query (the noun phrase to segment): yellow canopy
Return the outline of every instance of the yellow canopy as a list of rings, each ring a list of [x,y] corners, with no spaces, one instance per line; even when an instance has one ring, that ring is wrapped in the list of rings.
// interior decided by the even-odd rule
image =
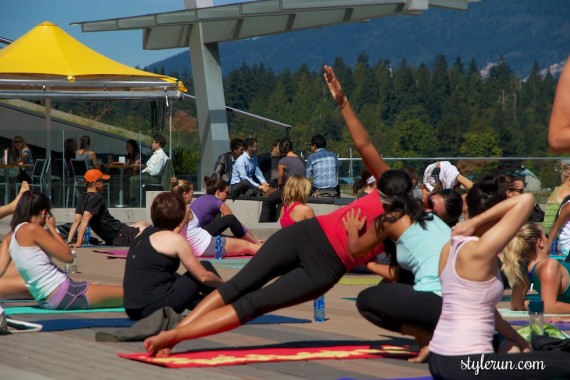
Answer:
[[[6,79],[0,82],[0,88],[5,89],[8,82],[13,85],[30,85],[28,81],[40,78],[44,79],[43,84],[48,84],[54,90],[65,88],[71,87],[77,89],[84,86],[76,82],[81,82],[91,88],[102,86],[108,91],[113,87],[119,87],[120,90],[148,88],[149,83],[158,82],[151,86],[161,85],[184,92],[184,85],[175,78],[139,70],[112,60],[82,44],[53,23],[47,21],[36,26],[27,33],[6,47],[0,50],[0,79]],[[129,87],[128,82],[134,85]]]

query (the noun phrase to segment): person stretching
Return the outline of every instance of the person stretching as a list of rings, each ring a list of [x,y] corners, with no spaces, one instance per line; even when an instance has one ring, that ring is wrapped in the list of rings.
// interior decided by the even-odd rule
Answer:
[[[50,212],[51,207],[48,198],[42,193],[25,192],[21,197],[11,222],[11,231],[0,245],[0,256],[4,257],[8,251],[31,294],[41,307],[47,309],[67,310],[90,309],[109,307],[119,307],[123,305],[123,287],[92,284],[85,282],[75,282],[51,261],[53,257],[65,263],[72,263],[73,257],[69,247],[57,232],[55,219]]]

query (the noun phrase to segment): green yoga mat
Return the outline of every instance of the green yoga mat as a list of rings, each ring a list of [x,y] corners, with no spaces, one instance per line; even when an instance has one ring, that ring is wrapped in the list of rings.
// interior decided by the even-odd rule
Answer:
[[[51,314],[74,313],[79,313],[112,312],[119,312],[124,313],[126,309],[122,308],[104,308],[84,310],[50,310],[41,308],[39,307],[23,306],[21,307],[8,307],[4,308],[6,315],[29,314]]]
[[[383,278],[377,277],[379,276],[369,277],[367,276],[365,277],[345,276],[343,277],[342,277],[338,283],[344,285],[375,285],[379,284],[382,279]]]

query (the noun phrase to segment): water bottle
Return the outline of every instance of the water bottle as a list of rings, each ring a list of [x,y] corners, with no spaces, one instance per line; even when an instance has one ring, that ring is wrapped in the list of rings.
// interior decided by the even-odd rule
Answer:
[[[531,339],[534,336],[542,336],[544,333],[544,305],[542,300],[531,300],[529,303],[529,316],[530,320],[529,321]]]
[[[218,235],[216,236],[215,247],[215,258],[218,259],[222,259],[222,240],[220,235]]]
[[[317,322],[324,322],[325,320],[325,300],[324,295],[322,295],[314,299],[313,304],[314,302],[314,321]]]
[[[558,251],[557,253],[558,238],[556,237],[553,242],[551,246],[550,254],[553,255],[557,255]]]
[[[66,263],[65,266],[65,272],[69,274],[73,273],[77,273],[78,269],[77,261],[78,263],[77,256],[75,250],[72,250],[71,252],[73,259],[72,263]]]
[[[89,226],[87,226],[87,227],[84,234],[84,239],[83,244],[86,245],[90,245],[91,235],[91,231]]]

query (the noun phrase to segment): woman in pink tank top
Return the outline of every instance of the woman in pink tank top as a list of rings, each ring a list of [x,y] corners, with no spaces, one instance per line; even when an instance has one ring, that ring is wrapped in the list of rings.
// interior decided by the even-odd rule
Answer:
[[[283,197],[283,207],[280,213],[280,223],[283,228],[291,225],[302,220],[313,218],[315,215],[313,209],[305,203],[310,192],[311,188],[311,182],[306,177],[294,175],[287,180],[284,190]]]
[[[529,344],[504,320],[496,309],[503,292],[497,256],[505,247],[527,220],[534,205],[533,194],[526,194],[505,200],[505,195],[500,193],[497,178],[486,177],[467,192],[468,219],[452,228],[452,241],[443,247],[439,265],[443,302],[442,312],[429,347],[429,367],[434,379],[519,379],[531,378],[536,379],[567,378],[570,374],[570,354],[561,352],[530,352]],[[522,370],[529,361],[541,361],[545,366],[539,370]],[[492,342],[495,331],[505,338],[495,354]],[[499,368],[513,364],[510,371]]]

